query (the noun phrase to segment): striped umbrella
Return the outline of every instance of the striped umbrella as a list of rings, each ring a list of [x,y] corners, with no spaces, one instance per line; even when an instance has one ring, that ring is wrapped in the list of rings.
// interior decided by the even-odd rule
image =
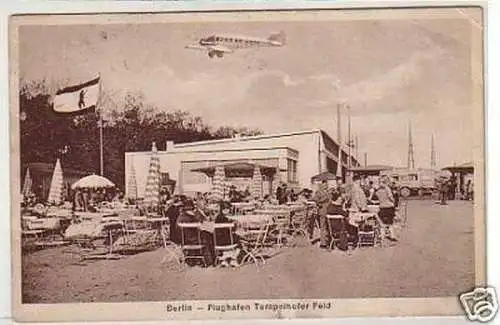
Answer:
[[[31,195],[33,181],[31,177],[29,168],[27,168],[22,191],[23,196],[27,197],[30,193]]]
[[[251,187],[250,191],[253,198],[261,198],[263,193],[262,188],[262,184],[263,180],[262,175],[260,169],[260,167],[256,165],[254,169],[254,172],[251,183]]]
[[[213,201],[219,201],[223,200],[224,196],[225,176],[225,171],[223,166],[217,166],[215,169],[214,178],[213,176],[212,191],[211,196]]]
[[[155,142],[153,142],[149,170],[145,191],[144,202],[146,206],[156,206],[159,204],[160,190],[160,160],[158,154],[157,148]]]
[[[56,163],[51,182],[48,199],[47,201],[50,203],[58,205],[62,202],[63,186],[64,188],[63,181],[63,175],[61,166],[60,161],[61,160],[57,159]]]
[[[137,192],[137,185],[135,169],[132,165],[131,170],[131,172],[129,181],[128,186],[128,198],[134,200],[136,200],[138,195]]]

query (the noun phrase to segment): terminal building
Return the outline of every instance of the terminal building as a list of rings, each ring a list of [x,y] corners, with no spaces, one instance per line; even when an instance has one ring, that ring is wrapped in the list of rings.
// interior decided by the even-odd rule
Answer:
[[[163,148],[159,147],[160,167],[163,180],[175,181],[175,193],[188,194],[210,191],[215,167],[221,165],[225,166],[226,176],[231,184],[243,189],[249,185],[255,166],[259,167],[262,175],[264,195],[273,192],[279,182],[286,182],[290,187],[299,188],[311,187],[312,177],[326,171],[336,173],[339,162],[344,178],[348,167],[348,153],[343,149],[339,160],[339,145],[324,130],[312,130],[308,131],[242,137],[177,144],[167,141]],[[126,189],[127,196],[129,193],[129,181],[134,172],[138,197],[143,197],[148,174],[151,152],[126,152],[125,157]],[[351,167],[359,166],[358,160],[351,156]]]

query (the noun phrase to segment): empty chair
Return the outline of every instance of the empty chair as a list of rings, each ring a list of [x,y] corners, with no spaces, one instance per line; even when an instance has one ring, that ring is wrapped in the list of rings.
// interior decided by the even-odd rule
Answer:
[[[178,223],[181,235],[181,248],[184,255],[184,261],[186,262],[189,260],[201,260],[206,267],[206,261],[204,253],[205,247],[202,242],[201,237],[201,223]]]
[[[263,265],[265,261],[263,254],[263,249],[267,241],[269,233],[271,223],[272,222],[268,221],[264,223],[249,223],[242,225],[242,230],[240,233],[242,248],[244,255],[241,261],[242,264],[249,260],[253,260],[256,266],[258,266],[259,258]]]
[[[234,251],[237,249],[238,245],[235,241],[233,231],[234,227],[234,223],[215,223],[214,228],[213,237],[214,241],[215,263],[216,265],[223,260],[224,253]]]

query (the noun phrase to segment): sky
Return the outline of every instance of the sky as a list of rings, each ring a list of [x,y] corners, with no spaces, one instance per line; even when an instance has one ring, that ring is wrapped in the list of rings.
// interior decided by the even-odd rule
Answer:
[[[20,77],[26,80],[47,79],[53,87],[86,81],[101,73],[103,90],[114,100],[106,105],[118,106],[127,92],[142,93],[148,102],[164,110],[185,110],[202,117],[206,123],[215,127],[223,125],[255,127],[266,133],[289,132],[322,128],[335,139],[337,134],[336,106],[343,102],[351,108],[352,134],[358,137],[360,161],[366,151],[369,164],[406,165],[408,146],[408,126],[411,120],[416,166],[430,167],[431,136],[434,136],[438,166],[465,163],[473,160],[471,56],[471,21],[457,14],[456,19],[429,19],[306,21],[159,23],[53,26],[22,26],[19,33]],[[207,53],[184,48],[199,39],[218,32],[264,37],[282,30],[287,38],[286,46],[273,48],[243,49],[219,59],[209,59]],[[342,109],[342,140],[347,138],[347,109]]]

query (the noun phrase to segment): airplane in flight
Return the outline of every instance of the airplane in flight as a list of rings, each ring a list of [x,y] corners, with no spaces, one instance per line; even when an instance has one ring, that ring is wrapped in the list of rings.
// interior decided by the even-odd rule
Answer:
[[[222,58],[225,54],[232,53],[236,50],[243,49],[265,47],[280,47],[285,45],[286,39],[284,32],[271,34],[268,38],[260,38],[247,36],[223,34],[214,34],[205,38],[201,38],[198,43],[186,46],[186,48],[207,51],[210,58],[219,57],[217,58]]]

